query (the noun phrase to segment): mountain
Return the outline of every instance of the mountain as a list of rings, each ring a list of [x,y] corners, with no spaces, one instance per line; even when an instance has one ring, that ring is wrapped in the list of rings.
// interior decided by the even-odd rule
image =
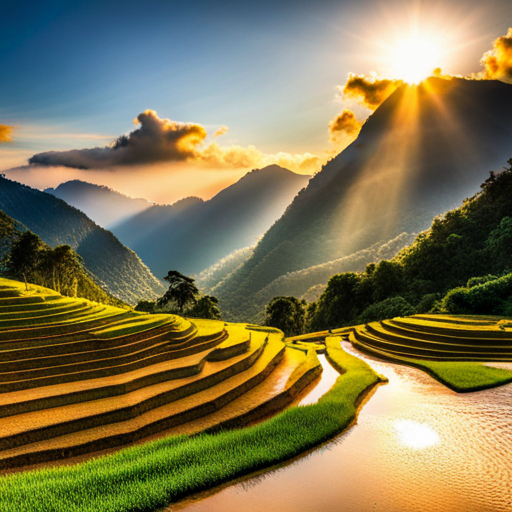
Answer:
[[[74,180],[60,184],[57,188],[46,188],[44,192],[51,194],[82,211],[96,223],[105,228],[109,229],[127,218],[135,215],[150,207],[153,204],[144,199],[135,199],[122,194],[107,187],[93,184],[78,180]]]
[[[232,319],[243,315],[250,307],[252,296],[281,276],[338,259],[394,238],[403,232],[410,233],[421,231],[429,226],[433,217],[459,204],[475,191],[491,170],[501,169],[512,153],[512,86],[498,81],[485,81],[432,78],[417,86],[402,85],[366,121],[356,141],[328,163],[311,179],[307,188],[299,193],[282,217],[271,227],[257,246],[251,258],[215,290]]]
[[[41,239],[52,247],[64,244],[70,245],[83,259],[86,267],[111,294],[124,301],[132,304],[142,298],[152,299],[163,293],[164,287],[152,274],[135,253],[121,244],[112,233],[98,226],[83,213],[54,196],[4,178],[0,176],[0,209],[38,235]]]
[[[172,206],[166,205],[156,205],[133,217],[113,229],[113,233],[124,243],[135,251],[157,276],[165,276],[170,269],[175,269],[185,274],[196,274],[209,267],[236,250],[254,245],[258,239],[283,213],[298,191],[307,184],[309,176],[299,175],[276,165],[272,165],[261,169],[257,169],[248,173],[237,182],[223,190],[211,199],[203,202],[195,198],[188,198],[185,203],[181,201]]]
[[[63,295],[83,298],[104,304],[123,306],[122,302],[110,295],[97,284],[88,271],[79,260],[78,255],[71,249],[64,247],[53,249],[31,232],[23,225],[0,210],[0,273],[11,278],[17,278],[23,281],[29,278],[31,283],[53,289]],[[12,251],[16,252],[15,245],[20,242],[23,234],[31,235],[29,246],[33,251],[27,260],[26,249],[23,253],[24,257],[22,262],[14,256],[14,262]]]
[[[312,331],[359,324],[418,313],[437,312],[512,316],[512,261],[510,255],[512,244],[512,158],[504,172],[491,175],[484,183],[480,192],[464,202],[462,206],[435,219],[430,229],[420,234],[411,245],[405,248],[389,261],[382,261],[377,265],[369,265],[363,273],[346,273],[332,276],[324,292],[316,304],[309,304],[309,327]]]

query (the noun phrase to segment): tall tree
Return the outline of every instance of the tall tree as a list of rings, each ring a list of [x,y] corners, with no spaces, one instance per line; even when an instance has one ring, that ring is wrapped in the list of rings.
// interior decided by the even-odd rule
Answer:
[[[220,310],[218,306],[219,301],[215,296],[205,295],[197,300],[193,307],[186,312],[187,316],[206,319],[211,319],[220,320],[222,319]]]
[[[177,271],[169,271],[167,275],[163,279],[169,282],[169,288],[165,294],[158,301],[158,305],[164,305],[170,302],[175,302],[181,314],[186,304],[197,302],[195,298],[199,295],[199,291],[195,284],[195,279],[186,276]]]
[[[278,328],[283,331],[286,336],[291,336],[303,333],[305,321],[305,308],[306,302],[298,299],[292,296],[279,296],[272,299],[266,307],[266,314],[265,325]]]
[[[61,245],[45,252],[41,265],[46,275],[47,282],[51,283],[51,287],[58,292],[71,296],[77,297],[78,280],[83,270],[83,266],[81,258],[69,245]]]
[[[37,235],[29,231],[22,234],[14,243],[12,247],[8,264],[8,270],[13,276],[24,280],[27,291],[28,289],[28,281],[33,281],[37,272],[39,264],[40,264],[47,246]]]

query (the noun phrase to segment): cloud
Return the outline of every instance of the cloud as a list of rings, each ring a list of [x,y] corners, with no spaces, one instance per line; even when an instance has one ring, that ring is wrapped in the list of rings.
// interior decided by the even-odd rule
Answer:
[[[12,142],[12,133],[14,128],[13,126],[5,125],[0,124],[0,143],[5,142]]]
[[[363,123],[357,120],[351,109],[345,109],[329,122],[329,136],[331,141],[335,143],[339,142],[343,135],[353,138],[357,136]]]
[[[203,164],[211,167],[220,168],[237,168],[262,167],[273,164],[276,164],[289,169],[306,173],[313,172],[323,163],[318,156],[310,153],[296,154],[292,154],[284,152],[269,155],[262,152],[252,145],[246,147],[240,146],[234,146],[222,147],[214,141],[197,154],[197,159]]]
[[[135,118],[133,123],[141,125],[128,135],[122,135],[108,147],[98,147],[89,149],[62,151],[54,151],[36,154],[29,159],[30,164],[61,166],[83,169],[96,169],[109,167],[145,164],[167,161],[184,161],[194,156],[198,146],[207,138],[207,132],[201,125],[192,123],[180,123],[166,119],[160,119],[154,110],[146,110]]]
[[[340,90],[344,98],[351,98],[356,100],[369,109],[374,110],[404,82],[402,80],[386,79],[380,79],[373,75],[368,76],[349,73],[346,84]]]
[[[215,138],[223,135],[227,133],[229,129],[227,126],[223,125],[214,133],[213,137]]]
[[[493,48],[484,54],[480,62],[484,69],[484,79],[499,79],[512,80],[512,26],[505,36],[498,37],[493,43]]]
[[[322,163],[319,157],[310,153],[300,154],[279,153],[272,155],[263,153],[253,146],[244,147],[240,146],[221,147],[217,142],[205,143],[208,133],[202,125],[195,123],[181,123],[167,119],[161,119],[154,110],[147,110],[137,116],[134,122],[140,126],[127,135],[122,135],[108,147],[99,147],[87,149],[64,151],[52,151],[33,155],[29,160],[29,164],[43,166],[62,166],[80,169],[99,169],[167,162],[186,162],[208,167],[225,168],[251,168],[275,164],[305,173],[313,172]],[[228,132],[228,126],[223,126],[213,136],[217,137]]]

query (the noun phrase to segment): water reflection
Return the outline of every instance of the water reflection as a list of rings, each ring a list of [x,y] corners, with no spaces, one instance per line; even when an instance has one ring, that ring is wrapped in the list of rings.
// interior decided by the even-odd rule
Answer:
[[[414,449],[423,449],[439,443],[440,439],[437,432],[427,424],[411,420],[396,420],[394,425],[399,441],[403,444]]]
[[[204,500],[173,506],[167,509],[191,512],[287,512],[341,511],[346,512],[511,512],[512,505],[512,385],[475,393],[457,394],[417,369],[381,362],[361,355],[348,345],[343,347],[366,360],[380,373],[389,378],[389,384],[379,387],[360,413],[357,425],[328,445],[284,469],[227,488]],[[436,440],[420,450],[411,444],[434,440],[434,435]],[[404,442],[400,432],[405,433],[409,442]]]
[[[320,379],[308,393],[300,399],[298,405],[307,405],[315,403],[332,387],[339,376],[339,374],[328,362],[325,355],[319,353],[318,357],[322,365],[323,370]]]

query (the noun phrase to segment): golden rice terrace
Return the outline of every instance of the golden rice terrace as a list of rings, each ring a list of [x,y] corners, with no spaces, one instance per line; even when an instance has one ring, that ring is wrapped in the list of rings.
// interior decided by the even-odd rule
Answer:
[[[281,332],[243,324],[226,324],[221,321],[186,319],[173,315],[148,315],[78,299],[66,298],[48,289],[32,286],[27,293],[21,283],[0,278],[0,470],[70,458],[125,445],[159,434],[181,434],[243,425],[283,408],[322,371],[318,359],[306,356],[306,352],[285,345]]]
[[[512,361],[512,322],[492,317],[459,317],[444,315],[418,315],[410,317],[397,318],[355,327],[349,335],[349,340],[358,348],[372,352],[376,355],[395,357],[410,357],[436,361]]]

